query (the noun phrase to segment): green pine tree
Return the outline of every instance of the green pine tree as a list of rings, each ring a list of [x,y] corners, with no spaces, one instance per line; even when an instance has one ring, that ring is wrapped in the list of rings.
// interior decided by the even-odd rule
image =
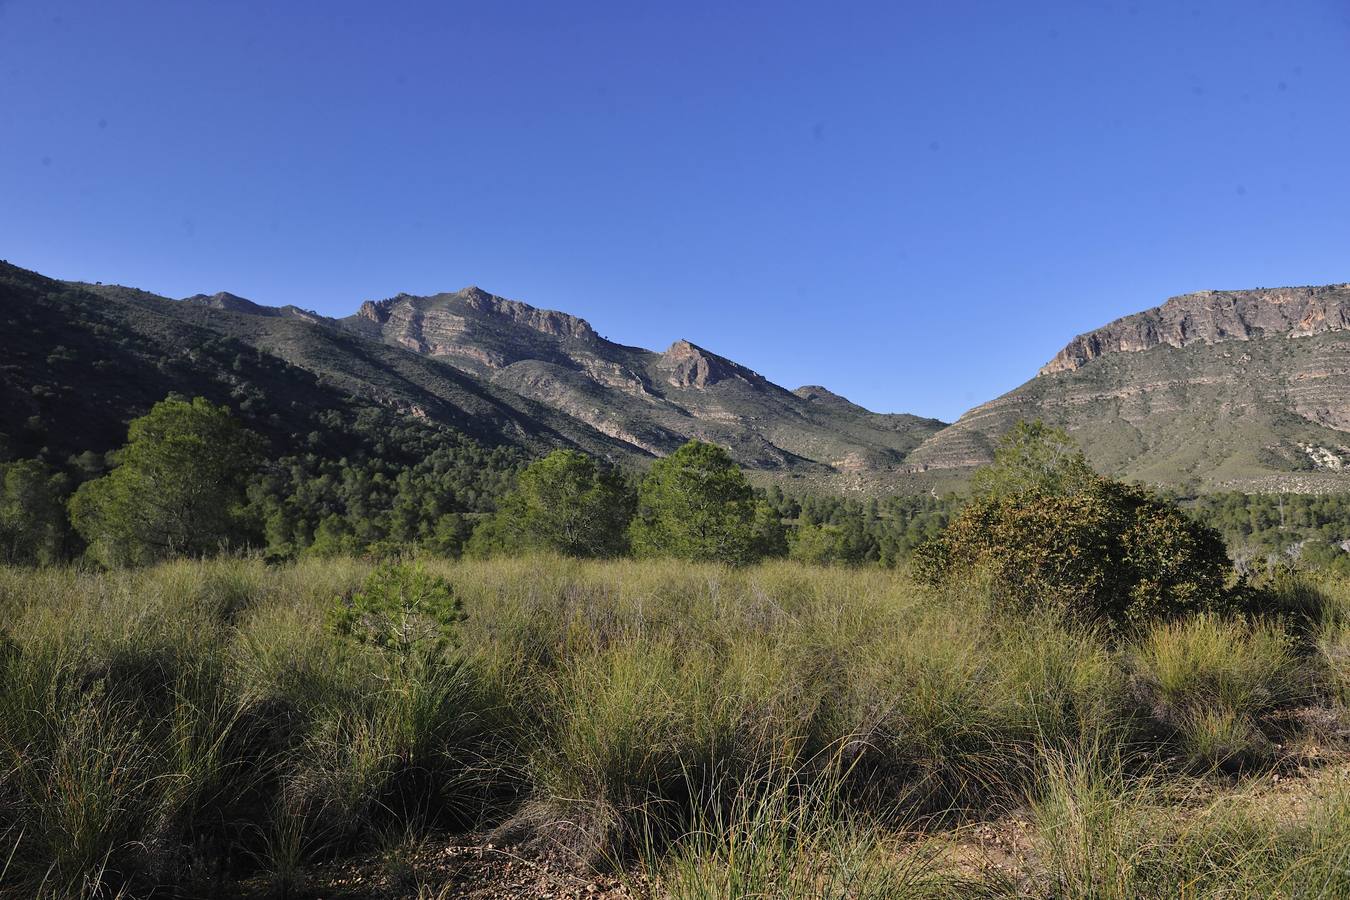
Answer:
[[[724,449],[694,439],[666,458],[656,461],[638,489],[638,513],[630,530],[634,552],[642,556],[665,556],[733,564],[749,563],[763,555],[766,547],[782,545],[781,532],[771,536],[763,533],[771,517],[761,513],[748,480]]]
[[[45,565],[57,562],[62,557],[66,541],[67,525],[63,499],[68,490],[65,476],[54,473],[40,460],[20,460],[15,462],[0,464],[0,562],[11,564],[30,564]]]
[[[627,549],[627,529],[633,513],[634,496],[622,473],[599,465],[593,458],[577,451],[559,450],[530,465],[521,473],[514,488],[501,500],[496,514],[476,529],[469,549],[477,555],[534,550],[544,550],[577,557],[609,557],[622,554]]]
[[[224,406],[217,407],[200,397],[192,401],[171,397],[156,404],[148,414],[131,422],[127,443],[117,454],[117,466],[107,476],[84,483],[70,500],[71,522],[88,543],[90,557],[103,565],[142,564],[173,554],[210,554],[243,539],[242,509],[246,477],[258,466],[261,439],[240,425]]]

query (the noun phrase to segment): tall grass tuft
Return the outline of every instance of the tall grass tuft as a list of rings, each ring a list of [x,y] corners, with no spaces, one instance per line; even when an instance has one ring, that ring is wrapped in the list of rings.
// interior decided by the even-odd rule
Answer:
[[[825,778],[806,784],[782,772],[755,783],[742,785],[727,806],[702,809],[691,821],[691,829],[664,852],[649,846],[643,870],[660,895],[680,900],[726,900],[730,898],[783,898],[787,900],[820,900],[843,897],[871,900],[931,897],[975,897],[983,893],[977,884],[956,874],[930,842],[895,837],[895,832],[848,812],[837,779]]]
[[[1195,767],[1239,765],[1269,759],[1274,747],[1262,729],[1262,716],[1279,705],[1307,694],[1306,678],[1302,678],[1290,635],[1278,624],[1262,621],[1250,622],[1200,614],[1187,620],[1153,626],[1130,652],[1137,698],[1145,705],[1155,723],[1174,732],[1180,750]]]

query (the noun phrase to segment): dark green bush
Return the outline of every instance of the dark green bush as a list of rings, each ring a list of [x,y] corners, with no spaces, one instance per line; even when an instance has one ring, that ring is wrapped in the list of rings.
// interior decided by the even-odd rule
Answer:
[[[1022,612],[1043,605],[1055,606],[1079,618],[1121,624],[1173,617],[1190,612],[1232,608],[1242,600],[1225,585],[1231,567],[1218,532],[1188,518],[1180,509],[1140,488],[1096,476],[1071,495],[1028,492],[983,497],[973,500],[940,536],[921,547],[914,558],[916,575],[937,586],[981,573],[990,580],[994,598],[1002,606]]]

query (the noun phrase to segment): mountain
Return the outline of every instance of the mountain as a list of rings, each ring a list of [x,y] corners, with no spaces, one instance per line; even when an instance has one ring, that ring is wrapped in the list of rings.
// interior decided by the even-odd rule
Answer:
[[[1074,338],[1027,383],[966,413],[955,424],[930,438],[910,455],[905,466],[924,477],[953,483],[990,458],[998,436],[1019,419],[1038,419],[1064,426],[1082,445],[1097,468],[1125,478],[1195,490],[1243,490],[1318,491],[1350,489],[1350,284],[1328,286],[1204,292],[1183,295]]]
[[[403,295],[363,304],[353,316],[335,320],[294,306],[268,307],[226,292],[175,300],[127,287],[59,281],[0,262],[0,376],[0,451],[19,457],[40,452],[57,459],[90,450],[100,454],[122,443],[126,423],[171,391],[228,403],[284,447],[300,445],[323,413],[354,417],[364,408],[381,409],[430,426],[452,428],[490,445],[513,445],[533,454],[557,447],[574,447],[619,462],[640,462],[669,452],[693,436],[720,444],[751,469],[825,477],[841,471],[896,471],[910,450],[944,426],[936,420],[870,412],[820,389],[794,394],[743,366],[684,340],[659,353],[607,341],[582,319],[495,296],[476,288],[426,297]]]
[[[124,442],[127,423],[171,391],[230,404],[255,428],[271,437],[278,451],[302,446],[311,432],[326,433],[369,411],[382,411],[435,428],[451,428],[488,445],[511,444],[533,454],[564,445],[617,459],[627,449],[559,412],[484,384],[451,367],[362,338],[321,317],[257,307],[245,313],[195,301],[176,301],[130,288],[62,282],[0,262],[0,452],[15,456],[46,455],[58,461],[88,450],[100,455]]]
[[[1062,425],[1079,440],[1096,468],[1119,477],[1194,491],[1239,490],[1313,491],[1350,490],[1350,285],[1189,293],[1074,338],[1023,386],[970,410],[952,425],[912,415],[874,413],[816,384],[789,391],[743,365],[683,338],[661,352],[610,342],[582,318],[498,296],[476,287],[426,296],[401,295],[364,303],[351,315],[335,319],[293,306],[270,307],[227,292],[172,299],[123,286],[62,282],[0,262],[0,456],[44,455],[57,461],[90,449],[99,455],[121,443],[127,422],[171,391],[228,403],[281,449],[343,443],[344,423],[377,414],[533,454],[570,446],[624,464],[641,464],[695,437],[722,445],[759,480],[790,477],[804,487],[879,494],[960,488],[974,468],[989,461],[1000,436],[1021,418]]]
[[[909,451],[945,425],[937,420],[902,414],[875,414],[816,388],[817,393],[786,390],[748,368],[686,340],[678,340],[662,353],[604,340],[584,319],[495,296],[473,286],[457,292],[421,297],[404,295],[365,304],[342,324],[358,334],[443,361],[497,387],[555,408],[642,453],[662,456],[693,437],[726,446],[742,464],[758,469],[818,472],[892,469],[902,463]]]

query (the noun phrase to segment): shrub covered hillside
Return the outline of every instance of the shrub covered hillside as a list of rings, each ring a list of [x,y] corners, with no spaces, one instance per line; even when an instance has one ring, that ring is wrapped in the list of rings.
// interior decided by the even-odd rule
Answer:
[[[561,852],[573,872],[612,872],[633,894],[684,897],[977,896],[1333,896],[1347,889],[1350,800],[1336,788],[1264,816],[1261,793],[1271,771],[1287,774],[1336,759],[1346,717],[1350,587],[1288,579],[1272,590],[1321,604],[1316,615],[1277,619],[1205,612],[1108,632],[1044,607],[1029,615],[1001,605],[989,583],[975,578],[930,589],[885,571],[808,568],[788,561],[747,568],[660,561],[583,562],[558,557],[375,564],[342,559],[269,566],[258,560],[179,561],[119,572],[0,569],[0,881],[14,896],[145,896],[170,887],[188,896],[298,896],[344,859],[381,859],[372,878],[394,895],[449,896],[465,885],[454,872],[411,864],[415,847],[463,843],[466,831],[522,857]],[[994,865],[977,836],[1011,828],[1020,854],[1015,874]]]

